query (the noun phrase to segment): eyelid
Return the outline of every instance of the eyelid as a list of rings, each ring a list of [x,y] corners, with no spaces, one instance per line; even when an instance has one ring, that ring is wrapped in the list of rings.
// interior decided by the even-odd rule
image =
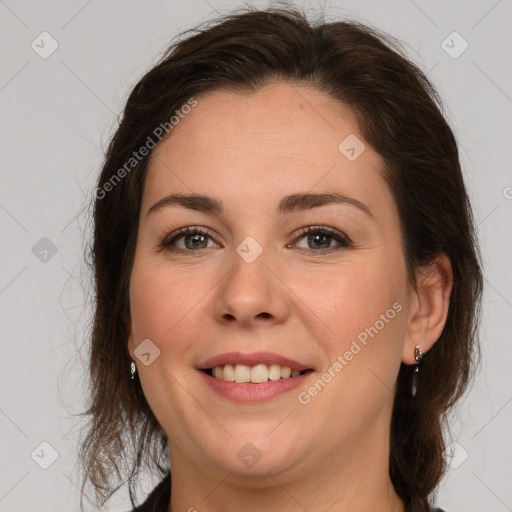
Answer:
[[[194,234],[199,233],[207,236],[215,242],[216,235],[211,229],[199,226],[186,226],[178,229],[169,234],[165,235],[158,244],[158,250],[164,250],[168,249],[175,240],[184,236],[188,234]],[[190,250],[188,251],[180,249],[175,249],[176,252],[194,252]]]
[[[319,224],[320,225],[309,225],[302,228],[296,231],[296,239],[304,235],[304,234],[320,232],[324,232],[331,235],[346,239],[347,242],[352,243],[351,239],[343,232],[337,229],[333,228],[323,225]]]
[[[352,241],[345,233],[330,227],[322,225],[311,225],[311,224],[294,231],[295,236],[291,244],[295,244],[300,239],[309,234],[321,233],[326,234],[335,239],[340,246],[321,250],[298,248],[298,250],[314,253],[323,254],[350,247],[354,244]],[[198,251],[177,248],[169,249],[176,240],[190,234],[202,234],[208,237],[217,244],[216,239],[216,235],[211,229],[199,226],[185,226],[174,231],[164,237],[158,244],[158,250],[162,251],[167,250],[180,253],[190,253],[199,252],[205,249],[196,250]],[[290,247],[289,243],[286,247]]]
[[[345,233],[338,230],[337,229],[322,225],[309,225],[298,230],[292,244],[306,235],[319,233],[328,235],[335,240],[336,240],[340,247],[331,247],[327,249],[321,250],[298,248],[299,250],[306,251],[313,254],[318,253],[318,255],[324,254],[351,247],[354,245],[351,239]]]

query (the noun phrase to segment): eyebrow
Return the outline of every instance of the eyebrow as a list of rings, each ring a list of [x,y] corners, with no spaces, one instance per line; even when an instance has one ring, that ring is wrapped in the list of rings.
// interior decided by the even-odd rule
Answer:
[[[297,211],[309,210],[315,208],[331,204],[346,204],[354,206],[371,217],[375,217],[368,206],[356,199],[342,195],[336,192],[326,192],[324,193],[298,193],[283,197],[280,201],[277,209],[277,213],[282,215]],[[221,200],[206,195],[198,194],[171,194],[161,199],[148,209],[147,216],[167,207],[181,207],[209,214],[221,215],[224,211],[224,207]]]

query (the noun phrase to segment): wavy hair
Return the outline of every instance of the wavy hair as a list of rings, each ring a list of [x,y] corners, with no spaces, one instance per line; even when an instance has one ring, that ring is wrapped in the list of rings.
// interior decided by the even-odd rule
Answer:
[[[109,145],[99,179],[93,214],[94,228],[89,257],[94,274],[94,316],[91,326],[87,410],[81,414],[89,418],[87,433],[80,446],[79,460],[84,473],[82,491],[88,481],[93,488],[97,504],[102,505],[127,481],[133,505],[140,470],[155,469],[163,476],[166,472],[167,436],[148,405],[138,379],[130,380],[127,340],[130,328],[129,282],[134,256],[140,208],[147,167],[152,152],[126,166],[135,151],[145,145],[157,127],[165,123],[194,96],[218,89],[251,92],[277,80],[314,87],[350,108],[356,115],[363,138],[382,156],[384,175],[398,208],[409,278],[414,286],[414,271],[431,263],[440,252],[448,255],[453,271],[453,285],[447,320],[442,334],[423,359],[416,397],[410,395],[414,366],[400,365],[391,423],[389,475],[397,493],[404,501],[407,511],[426,510],[447,467],[444,461],[446,414],[466,391],[479,359],[478,332],[482,286],[482,270],[470,203],[463,179],[456,140],[444,116],[442,101],[424,73],[410,61],[396,39],[355,21],[312,22],[297,8],[280,7],[261,10],[248,7],[220,17],[186,32],[173,41],[157,63],[138,82],[129,95],[120,123]]]

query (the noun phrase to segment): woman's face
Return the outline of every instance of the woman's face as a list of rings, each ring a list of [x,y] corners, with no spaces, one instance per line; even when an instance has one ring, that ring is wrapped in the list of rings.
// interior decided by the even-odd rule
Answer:
[[[130,291],[132,327],[129,344],[146,398],[170,440],[171,464],[219,474],[219,468],[238,476],[276,474],[293,476],[327,466],[334,474],[336,465],[386,459],[395,382],[401,361],[414,362],[404,349],[413,295],[409,290],[396,205],[382,175],[382,159],[361,136],[354,115],[346,108],[315,89],[276,83],[250,95],[218,90],[196,98],[197,103],[153,152],[144,189]],[[289,379],[286,367],[304,372]],[[204,371],[215,366],[215,377]],[[192,233],[177,233],[187,227]]]

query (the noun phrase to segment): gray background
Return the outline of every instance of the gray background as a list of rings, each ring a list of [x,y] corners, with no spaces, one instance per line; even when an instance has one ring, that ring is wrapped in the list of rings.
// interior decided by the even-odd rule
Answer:
[[[75,415],[83,409],[85,347],[90,306],[87,302],[88,276],[82,260],[84,237],[88,235],[86,208],[105,149],[127,94],[176,33],[242,3],[219,0],[161,1],[26,1],[0,0],[0,76],[1,154],[0,223],[1,230],[0,299],[2,344],[0,379],[0,446],[2,456],[0,474],[0,511],[38,511],[79,510],[79,476],[75,467],[80,421]],[[512,417],[511,345],[510,332],[512,312],[511,245],[512,176],[510,169],[512,110],[511,36],[512,1],[471,1],[371,0],[298,3],[310,7],[324,6],[329,19],[347,17],[366,22],[405,41],[411,56],[434,82],[447,106],[447,115],[458,137],[464,171],[474,206],[485,264],[486,290],[484,298],[482,335],[483,361],[476,381],[453,422],[454,457],[447,457],[452,466],[440,489],[438,503],[449,512],[512,511],[511,423]],[[126,491],[112,501],[108,511],[129,510]],[[39,55],[52,47],[45,30],[59,46],[47,59]],[[469,45],[465,53],[453,58],[463,48],[464,40],[450,35],[456,30]],[[157,481],[148,477],[140,489],[147,492]],[[264,7],[269,2],[249,2]]]

